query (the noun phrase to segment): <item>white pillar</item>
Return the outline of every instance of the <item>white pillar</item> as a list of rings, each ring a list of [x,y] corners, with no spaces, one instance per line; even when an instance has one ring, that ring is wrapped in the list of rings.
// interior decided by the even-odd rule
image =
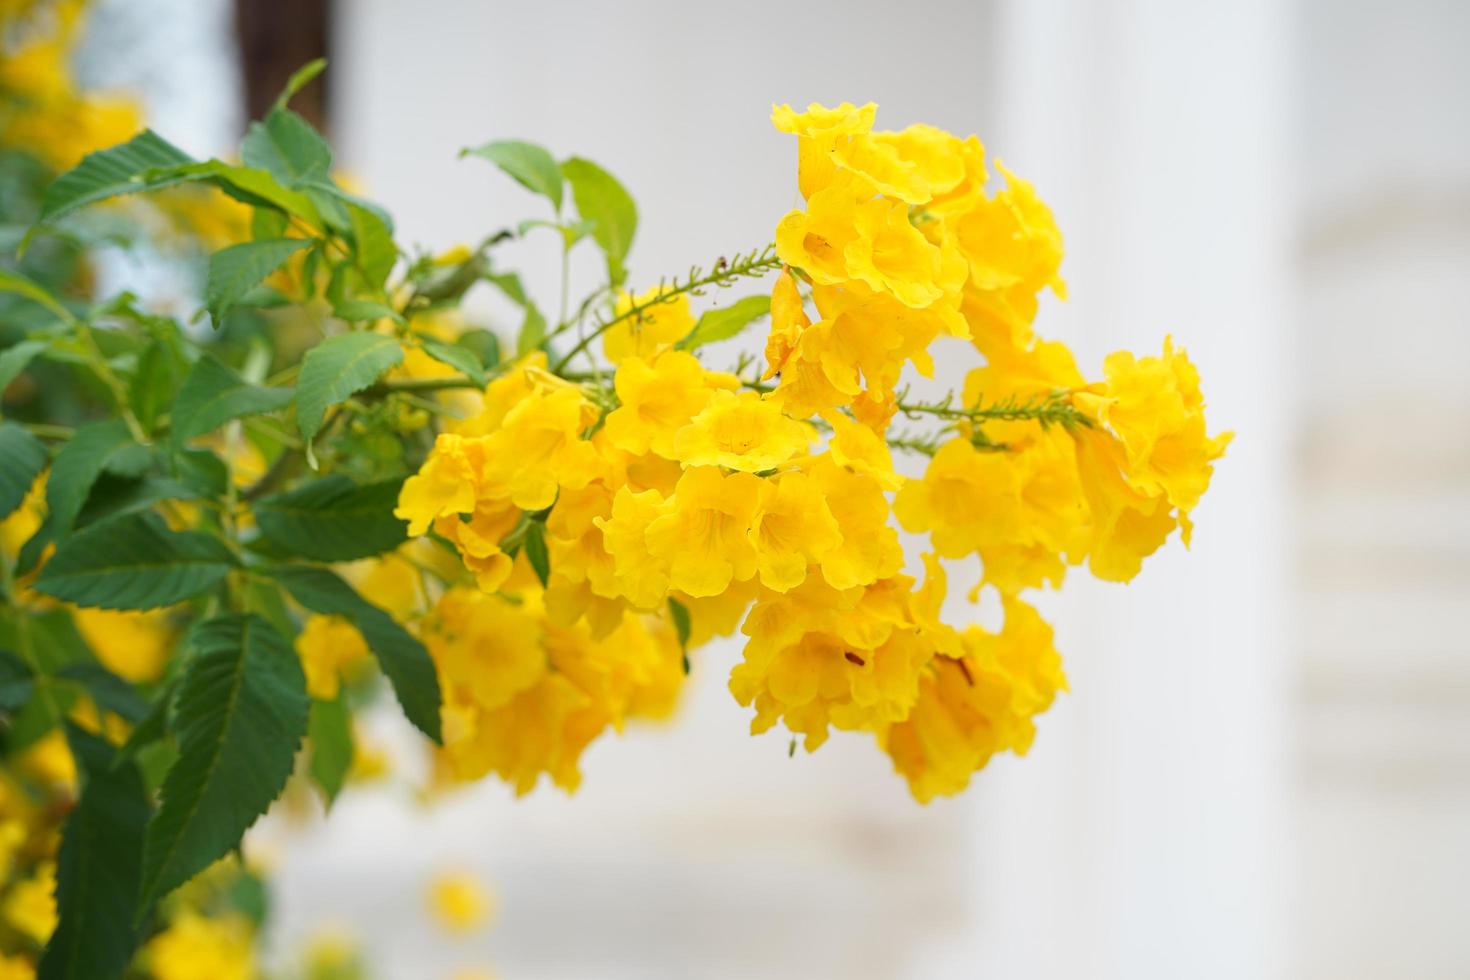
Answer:
[[[1284,633],[1285,386],[1290,383],[1287,280],[1287,6],[1264,0],[1230,4],[1014,0],[1003,5],[998,129],[986,140],[993,153],[1036,182],[1067,236],[1070,303],[1044,305],[1039,330],[1072,343],[1086,373],[1097,375],[1104,352],[1120,348],[1157,353],[1166,332],[1186,346],[1202,373],[1211,426],[1239,433],[1202,506],[1192,554],[1173,541],[1128,588],[1094,583],[1078,573],[1054,608],[1074,690],[1045,716],[1032,758],[983,775],[975,866],[977,921],[945,976],[1268,978],[1283,972],[1282,889],[1288,645]]]

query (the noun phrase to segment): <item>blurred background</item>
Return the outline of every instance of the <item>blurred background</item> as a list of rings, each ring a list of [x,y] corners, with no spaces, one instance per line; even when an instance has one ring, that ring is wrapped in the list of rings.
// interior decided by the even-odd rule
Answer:
[[[794,142],[769,127],[771,102],[877,101],[883,128],[923,121],[981,137],[991,153],[1037,183],[1067,237],[1070,303],[1044,302],[1038,330],[1071,343],[1090,374],[1110,349],[1156,350],[1170,332],[1201,368],[1213,426],[1239,433],[1201,509],[1192,554],[1173,541],[1128,588],[1073,578],[1063,596],[1046,596],[1074,689],[1045,716],[1029,758],[996,760],[963,798],[917,807],[873,747],[852,737],[788,760],[783,737],[754,738],[723,685],[738,648],[729,640],[703,652],[690,701],[674,726],[597,742],[575,799],[544,788],[523,801],[490,782],[424,808],[408,794],[348,793],[329,820],[264,828],[259,851],[280,861],[273,941],[284,950],[331,922],[357,935],[382,978],[446,978],[458,964],[492,963],[505,978],[1417,977],[1470,977],[1465,885],[1470,872],[1470,385],[1470,5],[1456,0],[1245,0],[1229,4],[1159,0],[926,0],[920,3],[489,3],[479,0],[103,0],[92,19],[80,67],[87,81],[137,92],[158,131],[194,154],[226,153],[299,64],[325,53],[333,67],[295,103],[330,133],[341,165],[398,217],[401,243],[448,248],[528,216],[535,204],[482,161],[457,161],[461,146],[519,137],[603,163],[639,197],[635,283],[765,242],[796,197]],[[495,885],[501,912],[494,932],[453,943],[434,933],[423,912],[426,881],[442,867],[469,868]],[[557,256],[534,240],[515,246],[533,284],[553,289]]]

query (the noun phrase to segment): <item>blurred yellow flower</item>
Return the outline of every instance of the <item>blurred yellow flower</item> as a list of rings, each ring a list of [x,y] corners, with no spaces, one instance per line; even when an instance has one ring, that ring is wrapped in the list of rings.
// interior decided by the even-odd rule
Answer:
[[[305,674],[308,695],[319,700],[334,700],[338,695],[343,672],[366,659],[369,652],[366,642],[356,627],[342,616],[313,614],[306,621],[294,644]]]
[[[28,877],[13,884],[0,907],[0,918],[38,945],[45,945],[57,925],[57,910],[55,898],[55,864],[50,860],[38,865]]]
[[[467,871],[437,873],[431,883],[429,891],[429,906],[436,922],[446,931],[463,934],[475,931],[486,924],[492,912],[493,904],[491,896],[479,879]]]
[[[184,912],[144,946],[142,958],[156,980],[252,980],[256,977],[252,930],[247,922],[238,916],[207,918],[193,912]]]

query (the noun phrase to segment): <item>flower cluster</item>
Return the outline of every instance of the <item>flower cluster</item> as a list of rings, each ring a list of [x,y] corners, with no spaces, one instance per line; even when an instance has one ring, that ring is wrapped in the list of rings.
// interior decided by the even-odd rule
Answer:
[[[1061,233],[1032,186],[998,165],[1005,185],[993,190],[981,142],[920,125],[898,132],[874,132],[875,106],[774,110],[776,128],[797,137],[802,207],[778,222],[775,249],[783,266],[772,290],[764,375],[708,369],[695,354],[690,291],[671,284],[617,298],[598,330],[611,372],[574,373],[537,352],[505,365],[474,415],[447,426],[401,493],[397,516],[456,551],[473,583],[444,590],[420,628],[445,686],[445,757],[460,777],[494,771],[524,792],[542,772],[570,789],[581,749],[604,728],[669,710],[682,679],[681,651],[739,627],[748,640],[729,685],[759,733],[781,722],[813,751],[836,729],[872,733],[920,800],[960,791],[996,751],[1027,751],[1035,718],[1066,685],[1050,629],[1020,594],[1060,583],[1066,566],[1085,562],[1099,578],[1127,581],[1177,527],[1188,543],[1190,517],[1230,436],[1207,436],[1196,370],[1168,340],[1160,357],[1109,356],[1100,382],[1087,383],[1064,345],[1038,339],[1032,328],[1042,290],[1063,296]],[[999,632],[945,625],[946,560],[979,558],[981,586],[993,586],[1005,615]],[[906,401],[905,370],[932,376],[934,347],[947,339],[983,356],[958,393],[934,403]],[[922,583],[906,572],[899,530],[929,536]],[[894,466],[892,447],[929,454],[922,476],[907,479]],[[900,416],[937,424],[917,440],[893,427]]]

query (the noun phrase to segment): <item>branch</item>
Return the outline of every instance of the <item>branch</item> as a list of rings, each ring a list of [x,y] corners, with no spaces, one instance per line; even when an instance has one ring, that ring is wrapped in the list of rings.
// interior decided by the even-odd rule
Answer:
[[[781,262],[772,243],[763,248],[736,255],[732,261],[721,257],[709,272],[698,266],[691,267],[685,277],[670,284],[661,279],[658,294],[647,302],[633,302],[627,310],[610,319],[600,322],[595,329],[584,336],[552,369],[553,373],[560,374],[576,355],[587,349],[591,342],[617,324],[635,317],[641,318],[644,312],[654,307],[671,301],[681,295],[702,295],[706,288],[712,286],[723,288],[732,285],[741,278],[759,278],[780,267]]]

